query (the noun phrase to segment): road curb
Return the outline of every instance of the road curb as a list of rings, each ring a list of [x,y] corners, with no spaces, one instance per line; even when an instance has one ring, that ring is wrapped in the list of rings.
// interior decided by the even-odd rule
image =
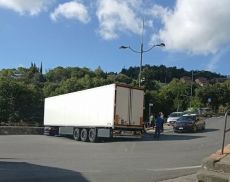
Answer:
[[[221,151],[219,150],[215,153],[204,159],[202,163],[202,168],[197,174],[198,182],[230,182],[230,145],[227,145],[224,149],[224,154],[221,154]]]

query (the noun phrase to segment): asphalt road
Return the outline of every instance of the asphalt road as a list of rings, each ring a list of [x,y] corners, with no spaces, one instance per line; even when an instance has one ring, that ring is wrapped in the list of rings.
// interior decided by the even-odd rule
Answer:
[[[222,139],[222,131],[224,122],[224,118],[212,118],[207,120],[206,131],[195,133],[182,133],[176,134],[171,130],[166,130],[159,141],[154,140],[151,134],[146,135],[141,139],[117,139],[109,142],[91,143],[77,142],[71,139],[63,137],[54,137],[30,135],[17,135],[0,136],[0,181],[10,181],[25,182],[34,181],[65,182],[72,181],[93,182],[110,181],[115,182],[120,181],[125,182],[160,181],[194,173],[198,170],[203,158],[214,152],[221,147]],[[226,144],[230,142],[230,134],[226,135]]]

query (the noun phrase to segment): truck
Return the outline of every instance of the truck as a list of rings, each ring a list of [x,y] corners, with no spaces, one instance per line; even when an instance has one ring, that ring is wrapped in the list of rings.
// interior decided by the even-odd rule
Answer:
[[[44,122],[45,130],[44,134],[49,135],[70,135],[76,140],[86,142],[86,141],[95,142],[101,138],[112,138],[118,136],[142,136],[144,129],[143,113],[144,107],[144,92],[143,88],[133,87],[123,84],[110,84],[107,85],[70,93],[51,97],[45,98],[44,111]]]

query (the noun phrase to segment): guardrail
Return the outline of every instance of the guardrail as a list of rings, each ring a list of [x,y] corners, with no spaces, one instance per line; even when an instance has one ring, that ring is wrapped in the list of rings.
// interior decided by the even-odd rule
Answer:
[[[31,135],[42,135],[44,132],[44,127],[33,127],[23,126],[25,127],[19,126],[0,126],[0,135],[28,135],[26,134]]]
[[[224,130],[223,139],[221,151],[222,156],[224,152],[225,138],[226,133],[230,131],[230,128],[226,129],[227,125],[227,121],[228,113],[230,112],[230,108],[226,110],[228,111],[225,112],[225,121]]]

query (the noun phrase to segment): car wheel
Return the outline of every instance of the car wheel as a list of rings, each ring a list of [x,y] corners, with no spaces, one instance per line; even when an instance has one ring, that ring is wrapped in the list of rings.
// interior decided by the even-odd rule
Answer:
[[[81,137],[80,136],[80,129],[79,128],[75,128],[73,132],[73,136],[74,140],[79,141],[80,141]]]
[[[89,131],[88,136],[90,142],[96,142],[97,138],[96,129],[95,128],[91,128]]]
[[[193,127],[193,132],[196,133],[197,131],[197,126],[195,124]]]
[[[85,142],[88,141],[88,133],[87,129],[82,129],[81,132],[81,141]]]
[[[202,129],[204,132],[205,129],[205,125],[203,125]]]

